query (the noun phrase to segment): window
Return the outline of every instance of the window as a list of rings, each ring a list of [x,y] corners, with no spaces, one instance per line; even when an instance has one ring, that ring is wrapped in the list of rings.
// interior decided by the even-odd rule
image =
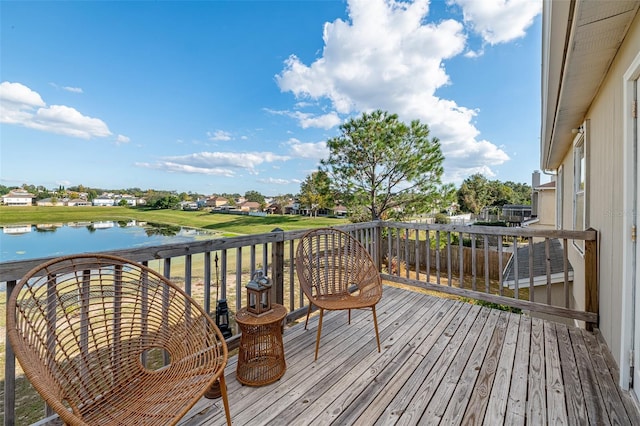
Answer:
[[[562,229],[563,227],[563,191],[564,180],[563,175],[564,169],[562,165],[558,168],[557,174],[556,185],[556,229]]]
[[[573,203],[574,207],[573,212],[573,229],[581,231],[585,229],[585,194],[586,172],[585,146],[583,133],[579,133],[576,139],[573,152],[574,156],[574,197]],[[582,252],[584,248],[584,244],[582,240],[574,240],[574,243]]]

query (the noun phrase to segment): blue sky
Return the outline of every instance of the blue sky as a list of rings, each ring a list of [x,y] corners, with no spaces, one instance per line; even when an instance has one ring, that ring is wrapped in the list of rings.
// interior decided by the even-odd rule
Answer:
[[[445,160],[443,181],[458,184],[477,171],[492,179],[530,183],[532,171],[539,168],[541,0],[463,0],[399,2],[388,0],[310,1],[217,1],[25,2],[1,0],[0,9],[0,183],[7,186],[30,184],[51,187],[79,185],[108,189],[131,188],[172,190],[207,194],[258,191],[266,195],[298,193],[301,183],[327,155],[326,140],[338,135],[341,122],[375,108],[397,113],[403,121],[421,120],[441,142]]]

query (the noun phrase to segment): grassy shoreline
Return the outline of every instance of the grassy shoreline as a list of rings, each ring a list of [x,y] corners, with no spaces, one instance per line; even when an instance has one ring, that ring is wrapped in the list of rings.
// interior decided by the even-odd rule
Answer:
[[[271,215],[264,217],[224,214],[212,214],[208,211],[155,210],[143,208],[113,207],[18,207],[0,206],[0,225],[65,223],[83,221],[126,220],[132,220],[161,223],[165,224],[191,227],[218,231],[228,235],[244,235],[271,232],[275,227],[286,231],[344,224],[349,222],[345,219],[321,217],[314,218],[292,215]]]

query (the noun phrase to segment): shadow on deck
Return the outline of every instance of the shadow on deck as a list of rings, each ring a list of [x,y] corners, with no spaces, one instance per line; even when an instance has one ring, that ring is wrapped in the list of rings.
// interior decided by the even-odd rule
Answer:
[[[306,332],[303,322],[285,329],[284,340],[287,371],[278,382],[259,388],[243,386],[235,379],[236,357],[231,357],[226,373],[233,425],[281,425],[334,424],[338,425],[439,424],[535,424],[640,424],[640,414],[630,395],[617,386],[617,369],[607,347],[597,334],[555,323],[392,287],[385,286],[383,298],[377,309],[382,351],[377,353],[371,311],[354,311],[349,326],[346,312],[329,312],[325,317],[318,362],[313,361],[318,317],[312,318]],[[216,425],[225,423],[221,400],[203,399],[182,420],[181,425]]]

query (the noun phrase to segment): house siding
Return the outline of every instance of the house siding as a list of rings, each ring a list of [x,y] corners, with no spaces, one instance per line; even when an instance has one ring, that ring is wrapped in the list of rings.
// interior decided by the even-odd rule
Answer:
[[[629,111],[623,100],[624,87],[623,76],[640,50],[640,17],[636,16],[624,41],[585,117],[588,122],[586,137],[586,161],[587,167],[585,201],[587,214],[586,225],[599,231],[598,249],[599,295],[599,328],[616,360],[620,361],[623,264],[622,240],[623,241],[623,211],[624,194],[622,190],[624,167],[624,115]],[[571,146],[567,151],[562,162],[564,170],[563,195],[563,227],[571,230],[573,226],[573,151]],[[579,250],[570,244],[569,259],[575,270],[574,282],[583,284],[584,259]],[[579,309],[584,308],[584,285],[574,285],[574,306]]]

